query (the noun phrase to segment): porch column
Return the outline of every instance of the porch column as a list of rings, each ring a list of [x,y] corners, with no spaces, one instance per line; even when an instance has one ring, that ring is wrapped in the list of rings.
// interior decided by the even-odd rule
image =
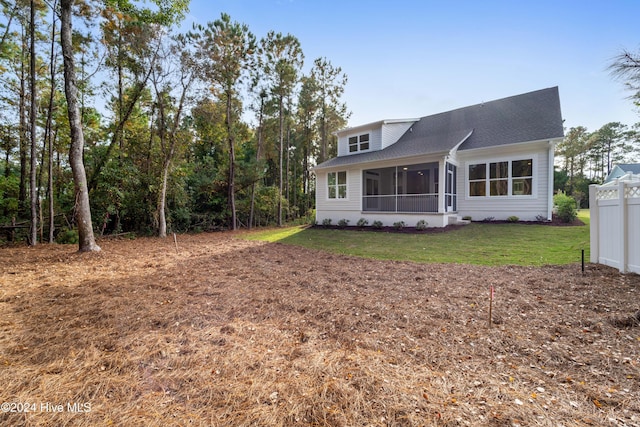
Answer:
[[[446,206],[445,195],[447,174],[446,167],[446,157],[439,160],[438,165],[439,163],[439,171],[438,206],[438,213],[442,214],[446,212]]]

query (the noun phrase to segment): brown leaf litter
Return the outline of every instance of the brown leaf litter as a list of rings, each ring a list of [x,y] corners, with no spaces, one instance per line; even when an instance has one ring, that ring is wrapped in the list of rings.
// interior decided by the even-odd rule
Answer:
[[[0,414],[0,425],[23,426],[460,426],[640,426],[640,327],[635,323],[640,307],[640,277],[597,265],[588,265],[584,275],[578,265],[535,267],[495,267],[379,261],[337,255],[290,246],[240,240],[232,233],[179,236],[177,253],[172,240],[144,239],[101,242],[101,254],[77,254],[72,246],[46,245],[0,249],[0,403],[9,403]],[[489,287],[494,286],[493,325],[488,324]]]

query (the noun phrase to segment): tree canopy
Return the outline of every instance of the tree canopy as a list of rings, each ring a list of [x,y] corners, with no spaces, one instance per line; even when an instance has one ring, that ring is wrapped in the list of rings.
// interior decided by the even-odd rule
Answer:
[[[303,48],[296,36],[271,31],[258,39],[247,26],[222,13],[219,19],[180,35],[175,31],[188,10],[187,0],[57,0],[50,2],[0,1],[0,68],[4,85],[0,92],[0,239],[16,241],[26,239],[31,224],[32,241],[78,242],[81,250],[97,250],[94,235],[131,233],[165,235],[169,232],[193,231],[275,224],[311,216],[315,191],[311,167],[336,149],[333,132],[346,125],[348,111],[341,99],[347,76],[326,57],[316,59],[305,73]],[[33,29],[33,45],[29,43],[29,29]]]

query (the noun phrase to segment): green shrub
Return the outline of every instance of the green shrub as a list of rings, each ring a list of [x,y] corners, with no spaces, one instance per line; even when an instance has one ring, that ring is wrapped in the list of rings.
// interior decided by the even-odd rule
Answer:
[[[554,203],[556,207],[558,217],[564,222],[569,223],[575,220],[577,217],[576,201],[571,197],[559,191],[554,197]]]
[[[349,221],[348,219],[340,219],[338,223],[338,226],[341,227],[346,227],[348,225]]]
[[[404,221],[398,221],[393,224],[394,228],[398,230],[402,230],[405,226],[406,225]]]
[[[416,225],[416,229],[421,231],[426,229],[428,225],[427,221],[425,220],[419,220]]]
[[[377,220],[373,222],[372,227],[372,228],[377,229],[382,229],[383,227],[383,223],[380,221]]]
[[[56,242],[62,244],[77,244],[79,241],[78,233],[76,229],[71,229],[63,228],[56,238]]]
[[[325,218],[324,220],[323,218],[322,224],[324,227],[328,227],[330,226],[332,221],[331,218]]]
[[[368,225],[368,220],[367,220],[364,218],[360,218],[357,223],[357,226],[360,227],[364,227]]]
[[[517,222],[519,221],[519,217],[518,217],[514,215],[510,216],[507,219],[508,222]]]

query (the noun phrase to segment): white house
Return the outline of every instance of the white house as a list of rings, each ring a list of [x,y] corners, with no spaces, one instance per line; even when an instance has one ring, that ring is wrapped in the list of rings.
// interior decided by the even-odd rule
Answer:
[[[502,220],[515,215],[521,220],[552,219],[554,146],[563,139],[563,123],[557,86],[420,118],[396,120],[383,120],[338,131],[338,156],[316,166],[316,220],[320,223],[329,218],[334,225],[344,218],[353,226],[363,217],[370,224],[377,220],[388,226],[402,220],[409,227],[425,219],[430,227],[443,227],[469,215],[475,221],[490,218]]]

